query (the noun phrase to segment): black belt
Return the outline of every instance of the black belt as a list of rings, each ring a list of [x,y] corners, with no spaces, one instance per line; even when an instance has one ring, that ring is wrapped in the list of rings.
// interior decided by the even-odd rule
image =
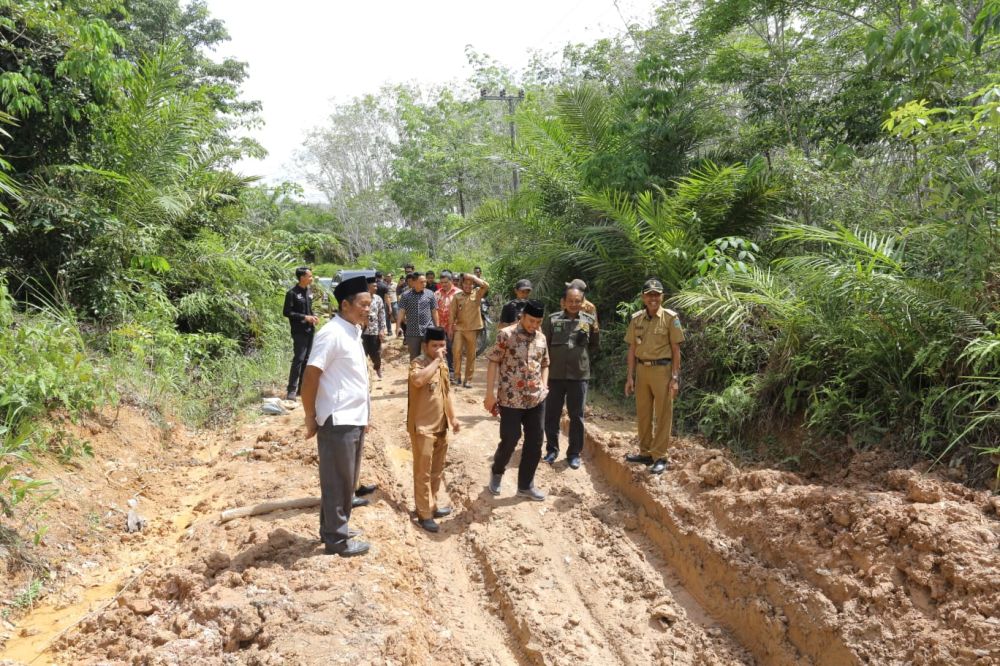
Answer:
[[[637,358],[636,362],[644,366],[653,366],[670,365],[673,359],[667,358],[658,359],[650,360],[643,360]]]

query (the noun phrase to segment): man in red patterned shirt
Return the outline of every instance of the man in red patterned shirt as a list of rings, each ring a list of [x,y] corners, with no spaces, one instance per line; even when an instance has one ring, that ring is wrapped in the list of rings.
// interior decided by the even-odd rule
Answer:
[[[440,274],[437,291],[433,294],[437,302],[438,319],[441,327],[445,329],[447,340],[446,355],[450,380],[454,385],[455,381],[452,349],[454,334],[454,328],[451,322],[450,309],[455,296],[460,290],[454,285],[452,274],[449,270],[443,270]]]
[[[517,496],[536,501],[543,501],[546,495],[535,487],[533,481],[541,456],[543,435],[544,404],[548,391],[549,354],[546,339],[540,328],[544,314],[544,306],[540,301],[532,300],[526,303],[519,321],[499,331],[496,343],[489,356],[484,407],[491,412],[498,408],[500,416],[500,442],[495,454],[489,489],[493,495],[499,495],[502,476],[523,432],[524,440],[519,467]]]

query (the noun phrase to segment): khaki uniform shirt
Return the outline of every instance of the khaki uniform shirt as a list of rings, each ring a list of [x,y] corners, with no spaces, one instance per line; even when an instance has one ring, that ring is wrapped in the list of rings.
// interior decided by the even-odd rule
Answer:
[[[457,331],[468,331],[481,330],[484,326],[481,311],[482,292],[480,288],[476,288],[468,295],[461,291],[455,295],[451,305],[451,320],[453,329]]]
[[[434,360],[422,354],[410,362],[408,393],[407,431],[410,434],[434,435],[446,431],[454,416],[450,399],[450,385],[447,363],[441,363],[438,374],[421,387],[414,385],[414,377]]]
[[[657,313],[651,317],[647,314],[645,308],[633,314],[629,323],[625,336],[625,342],[636,345],[636,358],[641,361],[649,361],[672,358],[671,344],[684,342],[684,333],[678,316],[676,312],[661,307]]]
[[[500,406],[523,409],[531,409],[540,404],[548,395],[548,386],[541,381],[542,369],[549,366],[549,355],[545,336],[540,330],[530,335],[519,324],[515,324],[502,329],[498,333],[496,343],[488,357],[488,361],[498,363],[498,378],[497,401]]]

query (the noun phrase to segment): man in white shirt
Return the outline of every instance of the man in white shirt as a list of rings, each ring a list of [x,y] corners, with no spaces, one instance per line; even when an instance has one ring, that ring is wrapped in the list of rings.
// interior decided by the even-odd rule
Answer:
[[[369,543],[350,538],[356,534],[348,526],[355,489],[358,483],[363,443],[370,416],[370,403],[367,362],[361,340],[362,327],[367,325],[371,298],[365,277],[361,276],[339,283],[334,292],[339,304],[337,315],[316,334],[312,350],[302,383],[301,397],[305,415],[306,439],[317,434],[321,491],[320,534],[326,553],[348,557],[365,554],[369,549]]]

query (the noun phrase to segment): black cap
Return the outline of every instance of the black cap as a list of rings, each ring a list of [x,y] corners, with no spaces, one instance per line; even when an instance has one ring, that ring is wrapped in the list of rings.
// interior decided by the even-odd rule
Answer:
[[[446,340],[446,333],[443,328],[434,326],[428,326],[425,331],[423,338],[425,342],[440,340]]]
[[[662,283],[658,280],[654,278],[646,281],[643,286],[643,294],[655,292],[658,293],[664,293],[664,289]]]
[[[530,300],[526,302],[523,310],[523,314],[539,318],[544,317],[544,304],[538,300]]]
[[[376,278],[380,278],[383,277],[383,272],[379,270],[375,272],[375,276]]]
[[[357,276],[339,283],[334,290],[334,294],[338,301],[341,302],[353,295],[360,293],[366,293],[368,290],[366,276]]]
[[[516,283],[515,287],[515,291],[519,291],[525,289],[531,290],[533,289],[531,281],[527,279],[521,279]]]

